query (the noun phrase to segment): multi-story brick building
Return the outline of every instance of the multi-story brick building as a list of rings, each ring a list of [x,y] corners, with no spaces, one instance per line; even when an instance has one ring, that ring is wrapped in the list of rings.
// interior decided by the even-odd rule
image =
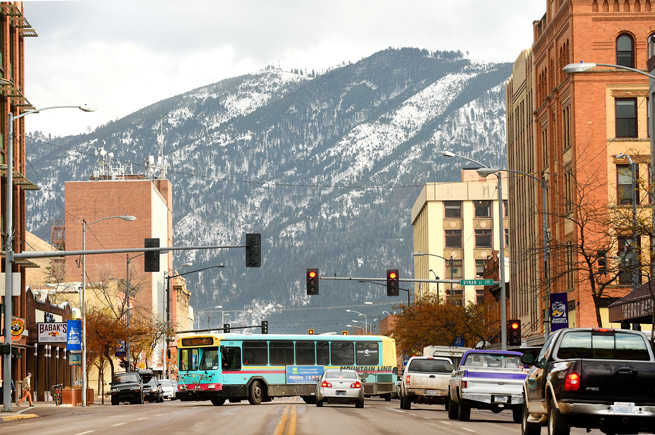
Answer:
[[[22,252],[25,248],[25,200],[26,190],[33,190],[38,188],[25,178],[25,118],[16,119],[13,124],[14,131],[13,143],[9,144],[8,129],[8,117],[10,112],[17,116],[26,111],[34,108],[24,95],[25,85],[24,52],[24,38],[38,36],[23,14],[23,2],[1,2],[0,7],[0,100],[0,175],[2,179],[0,186],[0,193],[2,212],[2,268],[3,274],[1,278],[4,283],[5,262],[4,249],[6,242],[5,226],[7,221],[6,197],[7,175],[7,151],[11,145],[13,152],[13,183],[12,190],[13,206],[12,210],[13,242],[13,252]],[[14,261],[12,270],[19,282],[19,291],[12,295],[12,315],[24,320],[26,316],[26,303],[24,274],[25,268],[34,265],[28,261]],[[20,350],[22,358],[13,360],[11,375],[12,379],[22,379],[26,372],[25,365],[26,358],[33,352],[26,348],[26,337],[24,336],[11,344]],[[0,378],[2,378],[4,371],[4,366],[0,371]],[[1,315],[4,329],[4,313]],[[1,339],[4,344],[4,335]]]
[[[412,216],[414,251],[429,255],[414,256],[414,276],[418,279],[433,279],[437,276],[441,279],[474,279],[482,277],[487,260],[499,246],[498,232],[499,224],[497,190],[498,186],[495,175],[487,181],[479,176],[475,170],[463,169],[461,182],[439,183],[429,183],[424,186],[412,208]],[[444,283],[439,286],[432,284],[415,285],[415,296],[420,297],[430,295],[450,300],[458,304],[469,303],[481,303],[484,298],[484,288],[457,284]],[[507,213],[507,207],[503,207],[505,235],[509,232]],[[507,193],[505,185],[503,185],[503,198]],[[506,236],[504,242],[510,250]],[[506,270],[510,263],[506,261]]]
[[[547,326],[545,315],[549,293],[567,293],[570,326],[596,326],[597,322],[590,284],[579,267],[583,231],[587,234],[586,245],[589,250],[599,246],[609,246],[608,261],[614,261],[630,242],[628,235],[603,228],[599,220],[591,221],[584,230],[578,225],[582,220],[578,212],[586,210],[618,210],[631,205],[629,168],[625,159],[617,159],[617,154],[626,153],[638,164],[639,178],[647,185],[649,150],[649,133],[647,129],[647,111],[648,79],[642,75],[612,68],[598,68],[583,74],[568,75],[561,69],[567,64],[581,61],[619,65],[646,69],[647,40],[655,31],[655,10],[650,0],[546,0],[546,15],[533,23],[534,37],[531,52],[523,52],[515,64],[514,74],[508,83],[508,100],[507,123],[509,168],[530,173],[546,180],[547,196],[545,207],[540,198],[539,183],[516,176],[511,177],[510,187],[512,227],[517,231],[513,239],[512,264],[521,265],[523,258],[533,266],[513,268],[512,315],[524,319],[524,330],[530,335],[542,335]],[[623,273],[616,283],[605,291],[599,302],[602,307],[631,289],[631,273]],[[547,216],[549,267],[545,267],[543,236],[540,229],[544,211]],[[641,192],[640,204],[647,204],[647,197]],[[637,244],[644,246],[649,240],[637,240]],[[603,308],[602,315],[607,322],[607,311]]]

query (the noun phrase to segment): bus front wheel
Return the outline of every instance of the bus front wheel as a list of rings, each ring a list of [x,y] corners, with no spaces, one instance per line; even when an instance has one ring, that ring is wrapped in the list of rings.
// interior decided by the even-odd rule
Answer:
[[[260,381],[254,380],[250,387],[249,395],[248,399],[249,403],[253,405],[258,405],[262,403],[263,397],[264,392]]]
[[[220,406],[224,404],[226,399],[224,398],[220,398],[216,399],[211,399],[211,403],[215,406]]]

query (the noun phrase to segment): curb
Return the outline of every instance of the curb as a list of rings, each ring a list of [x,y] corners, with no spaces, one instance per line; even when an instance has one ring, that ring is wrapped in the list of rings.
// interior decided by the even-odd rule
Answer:
[[[16,414],[18,415],[13,415],[1,417],[4,422],[27,419],[36,418],[39,416],[35,414]]]

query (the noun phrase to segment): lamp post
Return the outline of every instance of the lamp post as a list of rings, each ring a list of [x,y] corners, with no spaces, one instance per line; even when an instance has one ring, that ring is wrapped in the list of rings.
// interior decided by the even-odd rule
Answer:
[[[500,172],[497,170],[494,172],[498,180],[498,195],[499,225],[499,257],[501,302],[501,350],[507,350],[507,318],[505,272],[504,245],[504,229],[503,214],[502,191],[502,177]],[[475,163],[485,168],[489,168],[488,166],[466,156],[456,155],[453,152],[445,151],[441,154],[446,157],[458,157]]]
[[[12,278],[14,256],[13,217],[13,164],[14,130],[14,122],[28,115],[39,113],[46,110],[70,108],[79,109],[85,112],[92,112],[96,109],[85,106],[54,106],[31,110],[15,115],[9,109],[7,126],[8,130],[8,144],[6,156],[7,171],[6,180],[5,213],[5,292],[4,319],[4,330],[9,332],[11,328],[12,306]],[[5,340],[6,352],[3,357],[3,379],[10,384],[11,382],[11,368],[12,364],[11,355],[11,334],[5,332]],[[3,391],[3,412],[11,412],[11,389],[6,387]],[[12,82],[5,79],[0,79],[0,84],[12,84]]]
[[[568,74],[582,73],[599,66],[625,70],[637,73],[645,76],[649,78],[649,98],[650,120],[650,162],[649,185],[655,187],[655,74],[655,69],[651,68],[648,74],[641,70],[621,65],[598,63],[590,63],[583,62],[569,64],[562,68]],[[652,35],[648,41],[648,66],[655,58],[655,39]],[[651,191],[651,228],[655,228],[655,193]],[[655,238],[651,234],[651,250]],[[651,262],[650,269],[652,273],[655,266]]]
[[[439,282],[436,283],[437,289],[437,295],[438,301],[440,301]],[[441,279],[439,277],[433,269],[428,270],[431,272],[432,272],[436,280],[437,280]],[[452,274],[452,263],[451,265],[451,276]],[[452,277],[451,278],[452,280]],[[451,284],[452,286],[452,283]]]
[[[450,261],[450,278],[451,280],[450,287],[451,299],[453,296],[453,288],[454,266],[453,268],[454,263],[454,259],[452,253],[449,259],[437,254],[426,253],[420,252],[414,252],[412,255],[416,257],[421,256],[432,256],[443,259],[445,261]],[[431,268],[430,270],[434,273],[437,280],[440,278],[435,273]],[[439,285],[437,282],[437,293],[439,298]]]
[[[85,302],[86,280],[86,264],[85,260],[86,256],[85,254],[82,255],[83,273],[83,278],[82,291],[80,295],[80,300],[82,323],[82,405],[83,407],[87,406],[87,387],[86,364],[86,325]],[[132,221],[136,220],[136,217],[128,215],[117,216],[119,215],[97,219],[89,223],[83,217],[82,222],[82,250],[86,252],[86,246],[85,237],[87,227],[99,222],[112,219],[120,219],[126,221]]]
[[[130,340],[129,334],[130,322],[130,268],[131,260],[141,256],[145,256],[145,252],[131,257],[126,253],[126,293],[125,297],[126,305],[125,311],[126,317],[126,350],[127,372],[131,371],[131,367]]]
[[[637,201],[636,178],[636,165],[628,154],[624,153],[620,153],[616,157],[620,159],[627,158],[628,160],[631,173],[631,194],[632,216],[632,224],[633,228],[632,231],[631,244],[632,252],[630,252],[629,262],[631,271],[632,291],[636,290],[639,286],[639,277],[637,265],[635,259],[637,252],[637,235],[636,230],[637,224],[636,205]]]
[[[498,175],[501,172],[514,173],[530,177],[540,183],[542,190],[542,232],[544,251],[544,275],[546,286],[546,303],[543,305],[547,306],[544,313],[544,336],[547,338],[551,329],[550,324],[550,289],[551,287],[549,269],[549,253],[548,236],[547,213],[547,189],[545,175],[540,178],[532,174],[525,172],[511,169],[485,168],[481,168],[476,171],[481,177],[486,177],[492,174]]]
[[[368,334],[368,324],[367,317],[365,314],[354,310],[346,309],[347,312],[359,314],[357,315],[362,316],[365,318],[365,329],[367,332]]]

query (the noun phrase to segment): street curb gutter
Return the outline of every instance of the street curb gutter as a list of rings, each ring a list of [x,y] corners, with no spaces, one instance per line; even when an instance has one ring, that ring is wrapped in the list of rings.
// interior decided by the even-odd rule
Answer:
[[[13,415],[1,417],[2,421],[7,422],[11,421],[27,419],[36,418],[39,416],[35,414],[16,414],[18,415]]]

